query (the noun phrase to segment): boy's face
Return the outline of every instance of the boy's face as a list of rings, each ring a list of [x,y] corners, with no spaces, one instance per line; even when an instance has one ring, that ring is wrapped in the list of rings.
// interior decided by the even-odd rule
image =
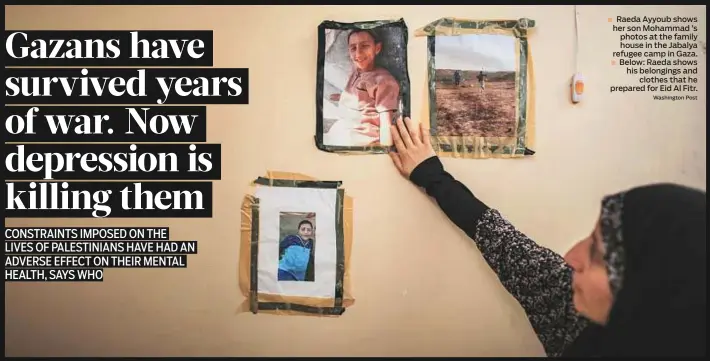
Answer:
[[[312,237],[313,231],[312,227],[310,224],[304,223],[306,224],[301,224],[298,231],[299,235],[300,236],[305,239],[309,239]]]
[[[349,42],[349,50],[350,58],[358,69],[368,71],[366,70],[373,70],[376,56],[381,50],[381,43],[376,44],[373,37],[368,32],[359,32],[350,35]]]

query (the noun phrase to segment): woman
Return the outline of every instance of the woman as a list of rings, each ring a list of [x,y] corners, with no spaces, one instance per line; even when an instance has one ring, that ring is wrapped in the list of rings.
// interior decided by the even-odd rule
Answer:
[[[395,166],[402,174],[433,197],[451,220],[474,240],[489,265],[496,273],[503,285],[520,303],[548,356],[705,356],[706,258],[706,193],[671,184],[658,184],[639,187],[605,197],[602,201],[600,217],[590,236],[577,243],[564,258],[532,241],[505,220],[497,210],[488,207],[475,197],[466,187],[447,173],[431,147],[427,129],[415,127],[410,119],[398,119],[392,133],[397,153],[390,153]]]

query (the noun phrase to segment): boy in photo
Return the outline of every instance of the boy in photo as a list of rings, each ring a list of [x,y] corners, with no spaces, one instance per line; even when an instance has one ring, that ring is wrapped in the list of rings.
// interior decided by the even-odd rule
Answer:
[[[328,99],[338,103],[339,113],[339,118],[328,132],[329,143],[347,146],[363,146],[381,144],[381,128],[390,126],[394,120],[395,114],[399,109],[399,98],[400,86],[394,76],[386,69],[376,65],[377,56],[381,53],[383,44],[380,38],[374,31],[367,29],[355,29],[350,32],[347,39],[350,58],[353,68],[343,92],[331,95]],[[388,136],[390,132],[386,132],[383,136]]]
[[[286,236],[280,243],[280,252],[278,272],[278,281],[313,281],[314,249],[314,243],[313,239],[314,233],[314,227],[311,221],[304,220],[299,223],[297,233],[298,234]]]

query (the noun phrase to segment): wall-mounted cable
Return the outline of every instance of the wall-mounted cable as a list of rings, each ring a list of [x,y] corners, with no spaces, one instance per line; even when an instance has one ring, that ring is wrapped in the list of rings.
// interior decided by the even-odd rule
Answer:
[[[581,102],[584,91],[584,79],[582,75],[579,71],[579,13],[576,4],[573,7],[574,12],[575,26],[574,58],[574,74],[572,78],[570,86],[571,96],[571,100],[574,104]]]

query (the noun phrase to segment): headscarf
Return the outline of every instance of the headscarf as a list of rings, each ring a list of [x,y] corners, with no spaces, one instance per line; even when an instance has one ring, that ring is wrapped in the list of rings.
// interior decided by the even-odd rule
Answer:
[[[605,258],[613,300],[608,322],[603,326],[593,325],[581,335],[572,353],[594,356],[704,356],[706,339],[706,197],[705,192],[673,184],[653,184],[635,188],[605,197],[602,201],[601,228],[605,250]]]

